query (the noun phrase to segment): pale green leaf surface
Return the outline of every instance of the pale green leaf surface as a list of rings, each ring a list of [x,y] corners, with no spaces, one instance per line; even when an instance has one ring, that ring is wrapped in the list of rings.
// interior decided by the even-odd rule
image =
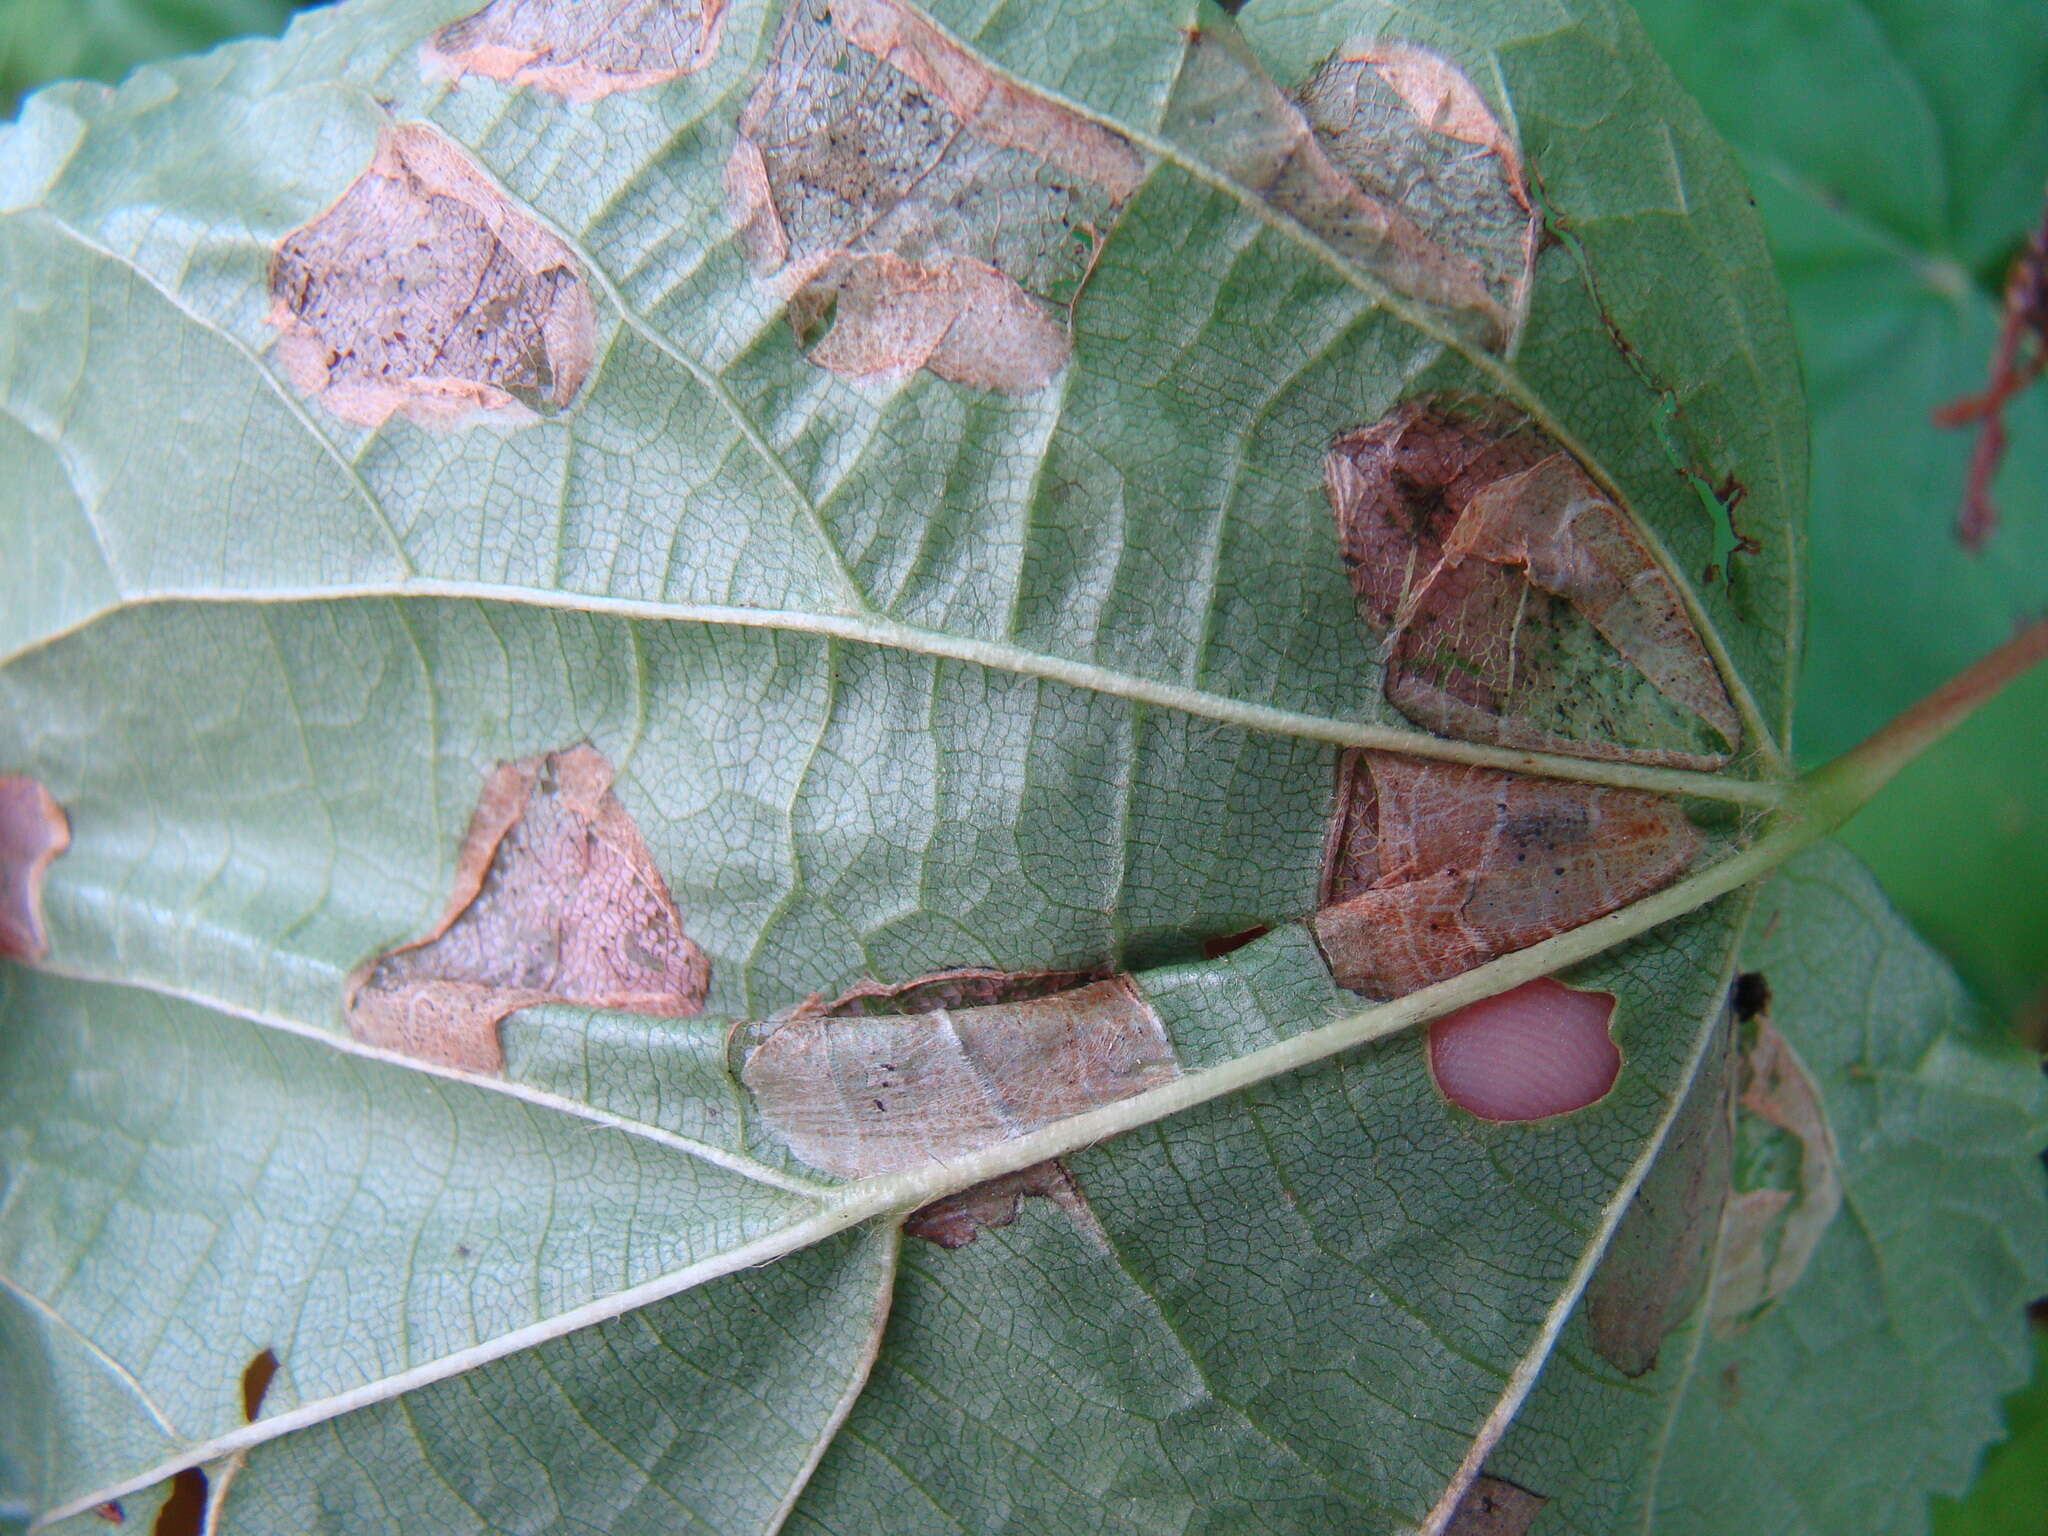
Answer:
[[[353,0],[266,44],[143,72],[119,93],[48,92],[0,143],[0,411],[32,470],[0,503],[0,766],[47,782],[75,829],[47,891],[54,977],[9,983],[10,1162],[0,1233],[32,1325],[8,1324],[41,1379],[3,1465],[37,1509],[81,1503],[208,1461],[229,1529],[942,1530],[1397,1529],[1427,1522],[1507,1422],[1659,1144],[1717,1019],[1747,901],[1739,896],[1636,937],[1570,974],[1616,993],[1625,1073],[1598,1106],[1543,1126],[1481,1126],[1437,1097],[1412,1036],[1247,1088],[1071,1156],[1109,1252],[1043,1202],[958,1254],[835,1231],[972,1180],[965,1171],[818,1188],[726,1074],[724,1027],[853,983],[961,964],[1133,967],[1190,1072],[1217,1071],[1355,1011],[1294,922],[1312,906],[1337,741],[1374,739],[1455,754],[1390,715],[1333,546],[1318,460],[1331,435],[1425,389],[1481,389],[1515,399],[1609,475],[1672,561],[1749,716],[1739,776],[1776,777],[1795,653],[1804,440],[1786,327],[1731,164],[1615,6],[1255,7],[1247,36],[1285,80],[1349,35],[1392,29],[1456,56],[1518,129],[1554,230],[1516,354],[1469,351],[1163,127],[1191,6],[935,8],[968,46],[1127,133],[1152,159],[1074,313],[1074,360],[1050,390],[997,398],[922,375],[862,384],[810,366],[732,237],[720,176],[776,12],[738,3],[703,74],[573,109],[543,92],[423,78],[417,43],[463,4]],[[434,121],[577,253],[599,304],[598,362],[573,405],[522,426],[350,428],[296,393],[272,358],[265,273],[276,240],[338,196],[389,119]],[[494,763],[586,739],[600,747],[714,978],[703,1020],[540,1008],[507,1024],[504,1079],[426,1073],[349,1040],[337,1006],[349,970],[432,921],[478,788]],[[132,1190],[163,1190],[166,1264],[128,1312],[113,1305]],[[239,1428],[241,1364],[267,1344],[285,1361],[258,1425]],[[1216,962],[1202,943],[1256,922],[1276,932]],[[1729,560],[1729,488],[1760,547]],[[318,1289],[328,1250],[347,1255],[345,1289]]]
[[[52,1428],[30,1486],[49,1492],[89,1486],[240,1425],[242,1369],[265,1347],[287,1362],[265,1404],[273,1412],[393,1374],[733,1248],[814,1211],[813,1202],[635,1137],[406,1070],[337,1053],[300,1038],[130,990],[43,979],[10,970],[4,1009],[41,1027],[9,1036],[0,1083],[9,1195],[0,1227],[0,1294],[10,1307],[11,1359],[46,1385],[13,1397],[13,1411]]]
[[[479,84],[428,94],[412,52],[440,6],[306,17],[280,49],[240,48],[140,77],[119,107],[64,92],[43,95],[10,141],[7,279],[19,317],[1,401],[39,436],[56,437],[122,596],[394,585],[410,577],[593,599],[880,616],[924,633],[1017,647],[1019,666],[1045,655],[1341,720],[1386,713],[1354,656],[1358,626],[1317,509],[1318,458],[1334,427],[1370,420],[1419,384],[1505,390],[1588,443],[1691,575],[1710,557],[1714,532],[1669,458],[1669,405],[1616,355],[1577,263],[1556,251],[1544,259],[1532,332],[1515,367],[1458,358],[1375,303],[1380,290],[1207,170],[1194,147],[1167,146],[1121,220],[1076,314],[1076,360],[1055,390],[1009,399],[972,395],[923,375],[881,392],[800,365],[776,304],[747,274],[724,214],[721,181],[735,111],[773,18],[762,5],[739,8],[717,61],[699,77],[566,115],[552,97]],[[574,411],[518,432],[429,433],[398,421],[372,433],[326,420],[268,365],[263,275],[274,240],[330,202],[364,162],[384,112],[439,121],[584,257],[605,303],[597,367]],[[1529,147],[1584,178],[1557,193],[1599,261],[1604,231],[1618,242],[1601,284],[1617,325],[1639,324],[1646,358],[1684,373],[1710,438],[1746,462],[1769,548],[1755,559],[1755,592],[1699,594],[1776,734],[1781,734],[1794,597],[1790,532],[1803,481],[1791,360],[1754,226],[1726,223],[1733,176],[1723,153],[1677,98],[1655,95],[1656,65],[1604,9],[1586,24],[1592,64],[1493,35],[1465,45],[1529,67],[1559,141]],[[87,340],[154,377],[173,364],[170,416],[79,406],[126,368],[81,369]],[[1679,254],[1737,322],[1678,330],[1653,276]],[[1350,5],[1279,29],[1275,68],[1343,33],[1393,24]],[[1179,49],[1183,14],[1120,17],[1121,51]],[[1632,120],[1650,120],[1672,151],[1652,185],[1629,173]],[[36,594],[9,639],[19,645],[87,615]],[[253,548],[233,510],[250,496],[288,510]],[[1149,74],[1130,59],[1093,88],[1127,90]],[[345,47],[342,78],[321,77],[318,62]],[[1047,49],[1010,22],[1005,47]],[[1171,258],[1173,301],[1161,304],[1160,260]],[[1142,134],[1164,104],[1119,122]],[[109,316],[95,332],[67,323],[84,312]]]

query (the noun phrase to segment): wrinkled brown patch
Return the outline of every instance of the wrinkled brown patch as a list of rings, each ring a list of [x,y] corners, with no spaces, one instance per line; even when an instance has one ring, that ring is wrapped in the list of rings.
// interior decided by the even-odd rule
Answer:
[[[327,211],[285,236],[271,264],[269,322],[281,331],[276,351],[293,383],[345,421],[377,427],[395,411],[428,424],[449,425],[481,411],[517,418],[542,403],[563,407],[574,397],[591,364],[595,319],[590,293],[569,248],[508,202],[455,145],[424,124],[400,124],[384,131],[370,166]]]
[[[616,92],[643,89],[702,69],[715,57],[729,0],[494,0],[479,10],[440,29],[426,49],[428,67],[455,79],[470,72],[519,86],[534,86],[582,104]]]
[[[1482,1474],[1476,1478],[1461,1500],[1445,1529],[1445,1536],[1525,1536],[1548,1499],[1503,1479]]]
[[[1723,764],[1740,741],[1740,721],[1678,591],[1624,511],[1540,431],[1496,404],[1467,409],[1439,397],[1406,402],[1378,422],[1340,435],[1325,458],[1326,491],[1337,523],[1341,552],[1364,617],[1384,638],[1387,698],[1417,723],[1448,735],[1516,747],[1663,765],[1712,768]]]
[[[812,997],[789,1016],[849,1018],[900,1015],[1033,1000],[1107,978],[1111,973],[1107,967],[1041,972],[1008,972],[986,967],[967,967],[939,971],[898,983],[864,980],[829,1002]]]
[[[546,1002],[574,1003],[672,1017],[699,1012],[708,983],[708,962],[686,935],[676,906],[631,818],[611,790],[613,766],[588,744],[500,766],[487,779],[460,851],[451,898],[431,932],[368,963],[350,978],[345,1000],[351,1031],[361,1041],[480,1073],[502,1070],[496,1023],[518,1008]]]
[[[279,1368],[280,1363],[273,1349],[267,1347],[251,1358],[242,1375],[241,1388],[245,1421],[253,1422],[261,1411],[262,1403]]]
[[[1658,889],[1679,874],[1701,849],[1701,836],[1674,803],[1662,796],[1353,749],[1340,757],[1338,796],[1326,849],[1320,906],[1310,925],[1338,984],[1377,996],[1397,997],[1585,923]]]
[[[888,1173],[960,1156],[1170,1081],[1181,1072],[1162,1023],[1128,977],[1119,976],[1031,1000],[874,1018],[796,1018],[743,1027],[733,1037],[739,1075],[769,1125],[806,1164],[843,1178]]]
[[[70,827],[64,810],[37,780],[24,776],[0,776],[0,957],[31,960],[42,959],[48,952],[47,934],[41,913],[41,896],[45,875],[51,863],[70,845]]]
[[[209,1485],[207,1474],[197,1467],[188,1467],[173,1475],[171,1495],[160,1508],[152,1528],[152,1536],[203,1536]]]
[[[1746,1184],[1753,1169],[1766,1177],[1781,1176],[1786,1184],[1736,1189],[1723,1217],[1712,1321],[1718,1333],[1730,1333],[1749,1322],[1797,1282],[1843,1202],[1838,1151],[1817,1085],[1788,1042],[1765,1017],[1756,1020],[1744,1047],[1737,1133],[1743,1171],[1737,1185]]]
[[[969,1245],[986,1229],[1008,1226],[1017,1220],[1025,1197],[1043,1197],[1057,1202],[1100,1252],[1108,1252],[1109,1244],[1079,1188],[1062,1162],[1054,1159],[989,1180],[915,1211],[904,1222],[905,1233],[951,1250]]]
[[[1168,131],[1396,292],[1446,313],[1480,344],[1499,351],[1512,345],[1526,311],[1540,222],[1528,197],[1518,150],[1475,87],[1450,61],[1425,48],[1398,41],[1351,45],[1328,60],[1291,94],[1276,86],[1237,27],[1224,22],[1194,33],[1167,114]]]
[[[1067,318],[1113,220],[1144,174],[1145,161],[1124,138],[996,75],[895,0],[794,0],[767,70],[740,117],[740,137],[727,168],[727,192],[751,258],[791,303],[791,319],[811,361],[833,371],[862,376],[906,373],[921,367],[969,387],[1015,393],[1039,389],[1063,368],[1071,349]]]
[[[1665,1335],[1697,1310],[1708,1278],[1708,1263],[1731,1182],[1732,1037],[1723,1021],[1658,1156],[1638,1190],[1584,1295],[1587,1331],[1596,1351],[1628,1377],[1639,1377],[1656,1366]]]

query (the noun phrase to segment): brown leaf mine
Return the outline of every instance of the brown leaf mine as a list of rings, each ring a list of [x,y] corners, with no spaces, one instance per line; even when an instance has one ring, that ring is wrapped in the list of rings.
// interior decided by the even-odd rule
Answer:
[[[1625,1375],[1638,1378],[1657,1366],[1664,1337],[1699,1308],[1709,1276],[1709,1262],[1729,1188],[1731,1168],[1730,1101],[1733,1085],[1730,1037],[1723,1026],[1709,1044],[1690,1091],[1671,1124],[1663,1146],[1636,1193],[1586,1291],[1584,1305],[1587,1332],[1596,1351]]]
[[[1168,131],[1399,294],[1438,310],[1490,350],[1511,347],[1526,312],[1539,223],[1528,197],[1518,150],[1471,81],[1444,57],[1414,44],[1380,41],[1347,45],[1289,94],[1274,83],[1234,24],[1209,24],[1194,35],[1168,111]]]
[[[66,813],[37,780],[24,776],[0,776],[0,957],[37,961],[47,955],[48,941],[41,911],[41,892],[49,864],[70,845],[70,829]]]
[[[210,1481],[206,1471],[196,1467],[187,1467],[175,1473],[171,1480],[171,1494],[160,1507],[152,1529],[152,1536],[204,1536]]]
[[[1482,1474],[1474,1480],[1459,1503],[1444,1531],[1444,1536],[1526,1536],[1548,1499],[1503,1479]]]
[[[278,355],[293,383],[343,420],[376,427],[396,411],[423,423],[449,425],[482,412],[519,419],[543,403],[559,407],[571,401],[591,366],[595,313],[587,285],[569,248],[505,199],[455,145],[423,124],[399,124],[384,132],[370,166],[329,209],[285,237],[271,263],[269,323],[279,328]]]
[[[494,0],[479,10],[439,29],[425,52],[429,67],[454,79],[471,72],[518,86],[534,86],[582,104],[616,92],[643,89],[702,69],[716,54],[729,0]]]
[[[1624,510],[1543,433],[1498,404],[1465,408],[1443,398],[1405,402],[1379,421],[1337,437],[1325,459],[1326,486],[1346,567],[1363,616],[1384,638],[1387,698],[1416,723],[1447,735],[1508,746],[1662,765],[1713,768],[1724,763],[1740,741],[1740,724],[1718,672],[1677,590]]]
[[[1159,1018],[1127,977],[1118,977],[1024,1001],[867,1018],[800,1017],[743,1027],[734,1037],[738,1074],[768,1124],[806,1164],[844,1178],[887,1173],[958,1157],[1171,1081],[1181,1072]]]
[[[1712,1311],[1715,1330],[1725,1334],[1744,1326],[1797,1282],[1841,1206],[1843,1195],[1836,1142],[1816,1083],[1789,1043],[1767,1018],[1759,1018],[1747,1033],[1736,1129],[1739,1158],[1735,1190],[1724,1213]]]
[[[281,1364],[273,1348],[267,1347],[251,1358],[244,1370],[241,1381],[242,1404],[245,1422],[253,1422],[257,1417]]]
[[[932,972],[897,984],[865,979],[828,1003],[813,997],[793,1011],[792,1016],[850,1018],[912,1014],[1032,1000],[1109,978],[1109,968],[1035,972],[1009,972],[987,967],[965,967]]]
[[[1063,1163],[1055,1159],[991,1179],[913,1212],[904,1222],[904,1232],[950,1250],[970,1245],[983,1230],[1010,1225],[1018,1219],[1025,1197],[1042,1197],[1057,1202],[1100,1252],[1109,1252],[1109,1244],[1086,1201]]]
[[[1146,162],[1124,138],[994,74],[896,0],[793,0],[768,68],[740,116],[740,137],[727,168],[727,191],[750,256],[791,304],[791,319],[812,363],[850,376],[892,375],[923,368],[968,387],[1020,394],[1044,386],[1063,368],[1071,349],[1067,318],[1117,212],[1142,180]]]
[[[684,931],[680,914],[633,821],[611,791],[613,767],[594,747],[581,746],[501,766],[487,779],[458,857],[453,893],[439,921],[428,934],[365,965],[350,979],[345,1005],[352,1034],[370,1044],[477,1072],[498,1072],[503,1065],[495,1025],[518,1007],[560,1001],[671,1017],[700,1012],[708,982],[708,962]]]
[[[1660,888],[1684,869],[1701,848],[1700,834],[1668,798],[1643,792],[1533,777],[1355,749],[1340,758],[1338,797],[1325,856],[1321,906],[1309,922],[1337,983],[1382,998],[1403,995],[1592,920]]]

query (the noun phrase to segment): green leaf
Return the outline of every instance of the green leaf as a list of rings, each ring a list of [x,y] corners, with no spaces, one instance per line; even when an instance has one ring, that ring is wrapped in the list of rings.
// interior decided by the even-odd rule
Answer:
[[[1729,1531],[1917,1533],[1930,1529],[1921,1490],[1959,1491],[1985,1442],[2001,1434],[1995,1394],[2023,1380],[2030,1358],[2022,1309],[2048,1285],[2048,1212],[2040,1164],[2011,1155],[2048,1137],[2048,1084],[2026,1052],[1983,1042],[1977,1008],[1943,962],[1905,927],[1852,856],[1825,848],[1798,859],[1760,892],[1741,963],[1768,979],[1771,1014],[1819,1084],[1840,1154],[1844,1204],[1798,1285],[1740,1329],[1706,1324],[1706,1293],[1651,1374],[1630,1382],[1599,1358],[1575,1317],[1556,1359],[1493,1463],[1495,1470],[1563,1501],[1580,1530],[1643,1529],[1689,1535]]]
[[[11,1379],[0,1474],[55,1525],[204,1504],[212,1530],[1438,1530],[1538,1384],[1570,1357],[1552,1352],[1713,1054],[1753,895],[1745,888],[1815,833],[1787,782],[1805,427],[1788,333],[1761,239],[1726,156],[1621,9],[1605,5],[857,7],[1002,102],[1036,102],[921,179],[917,240],[985,239],[971,290],[1037,318],[1033,345],[990,359],[957,315],[921,353],[845,274],[766,278],[738,151],[773,59],[781,7],[735,0],[699,67],[624,85],[583,58],[569,102],[542,83],[451,81],[459,0],[358,0],[305,17],[280,42],[142,71],[119,92],[58,88],[0,136],[0,429],[23,467],[0,492],[0,772],[33,777],[63,804],[70,847],[48,869],[48,956],[0,973],[0,1316]],[[1337,557],[1322,460],[1404,400],[1495,398],[1575,456],[1693,626],[1739,722],[1741,750],[1718,772],[1431,735],[1385,700],[1378,641]],[[1707,852],[1663,891],[1391,1001],[1338,988],[1304,921],[1316,907],[1340,746],[1677,796]],[[956,968],[1126,973],[1174,1059],[1166,1081],[1024,1118],[1012,1136],[842,1181],[794,1155],[782,1104],[734,1070],[752,1030],[860,985]],[[1352,38],[1388,34],[1451,62],[1514,140],[1547,233],[1522,317],[1430,248],[1443,220],[1393,255],[1176,99],[1195,24],[1285,84]],[[462,827],[511,762],[521,796],[563,797],[533,833],[613,852],[638,841],[710,973],[705,1014],[500,980],[502,1071],[350,1028],[367,962],[434,929],[463,872],[516,911],[521,880]],[[1412,1026],[1541,974],[1613,996],[1622,1067],[1594,1104],[1527,1123],[1482,1121],[1447,1103]],[[321,333],[315,221],[408,188],[447,223],[378,232],[379,301],[442,284],[477,226],[522,265],[478,334],[435,334],[445,374],[340,390],[390,333]],[[1026,1203],[952,1252],[899,1231],[906,1213],[1062,1158],[1087,1214]],[[509,313],[539,312],[533,335],[481,385],[461,365]],[[611,788],[570,806],[559,756],[586,742],[612,766]],[[1561,624],[1568,661],[1633,657]],[[819,1036],[892,1039],[889,1020],[839,1020]],[[898,347],[887,370],[844,360],[864,340]]]
[[[2048,605],[2048,566],[2038,558],[2048,515],[2037,489],[2048,475],[2048,395],[2035,388],[2007,408],[2008,455],[1992,490],[2004,522],[1982,553],[1966,553],[1952,536],[1974,433],[1934,427],[1931,412],[1984,386],[1996,338],[2006,266],[2039,216],[2048,169],[2048,7],[2035,0],[2014,4],[1903,0],[1637,0],[1637,8],[1667,61],[1742,155],[1788,291],[1806,370],[1814,438],[1810,634],[1801,694],[1799,756],[1815,763],[1839,752]],[[2048,790],[2036,749],[2039,683],[2001,702],[1921,765],[1847,834],[1907,913],[2008,1013],[2022,1007],[2048,979],[2048,908],[2031,873],[2048,857]],[[1910,624],[1913,645],[1892,642]]]
[[[1993,1449],[1969,1494],[1958,1503],[1941,1502],[1936,1505],[1935,1530],[1942,1536],[2028,1536],[2040,1526],[2039,1512],[2048,1502],[2048,1332],[2035,1329],[2034,1376],[2028,1387],[2006,1399],[2006,1441]]]

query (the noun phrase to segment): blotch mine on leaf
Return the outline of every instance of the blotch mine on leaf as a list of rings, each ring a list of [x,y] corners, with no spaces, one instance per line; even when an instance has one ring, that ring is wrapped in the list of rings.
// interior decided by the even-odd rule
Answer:
[[[502,1070],[496,1023],[517,1008],[559,1001],[673,1017],[700,1012],[708,982],[708,962],[684,931],[681,916],[634,823],[611,789],[614,770],[603,755],[587,744],[499,766],[487,779],[459,853],[453,889],[440,919],[429,933],[366,964],[349,979],[345,1004],[351,1031],[360,1041],[479,1073]]]
[[[244,1370],[241,1381],[242,1402],[245,1421],[253,1422],[257,1417],[280,1364],[274,1349],[267,1347],[251,1358]]]
[[[1640,1377],[1656,1367],[1665,1336],[1699,1309],[1731,1179],[1732,1038],[1726,1016],[1715,1028],[1688,1093],[1585,1292],[1584,1315],[1588,1335],[1596,1352],[1628,1377]]]
[[[1482,1474],[1476,1478],[1460,1501],[1444,1531],[1444,1536],[1526,1536],[1548,1499],[1504,1479]]]
[[[1611,993],[1578,991],[1549,978],[1539,978],[1434,1020],[1428,1028],[1428,1066],[1439,1089],[1450,1102],[1484,1120],[1514,1122],[1537,1120],[1583,1108],[1605,1096],[1618,1076],[1622,1058],[1608,1031],[1616,1000]]]
[[[1180,1076],[1178,1061],[1158,1017],[1128,977],[1117,977],[1025,1001],[868,1018],[797,1017],[740,1027],[732,1037],[738,1074],[770,1128],[808,1165],[843,1178],[890,1173],[972,1153],[1072,1115],[1160,1086]]]
[[[1428,397],[1403,403],[1381,420],[1340,434],[1324,458],[1325,482],[1343,559],[1363,617],[1383,639],[1387,699],[1417,724],[1453,737],[1595,758],[1710,769],[1724,764],[1740,742],[1740,721],[1679,592],[1625,511],[1541,431],[1501,405]]]
[[[1109,978],[1110,970],[1106,967],[1036,972],[1010,972],[988,967],[962,967],[937,971],[894,984],[870,979],[861,981],[830,1002],[811,997],[792,1011],[791,1017],[824,1017],[847,1018],[903,1015],[994,1004],[1024,1002]]]
[[[39,781],[26,776],[0,776],[0,957],[28,960],[42,959],[48,952],[47,935],[41,912],[42,887],[49,865],[70,845],[70,824],[64,811]]]
[[[152,1527],[152,1536],[203,1536],[210,1481],[207,1474],[198,1467],[187,1467],[174,1474],[171,1480],[171,1494],[160,1507]]]
[[[1497,351],[1511,348],[1526,312],[1540,222],[1527,194],[1519,152],[1472,82],[1450,61],[1426,48],[1400,41],[1355,42],[1338,51],[1290,94],[1272,81],[1241,31],[1232,22],[1210,22],[1193,35],[1167,111],[1167,132],[1399,294],[1436,310],[1480,345]]]
[[[427,67],[456,80],[470,72],[518,86],[533,86],[582,104],[619,91],[640,90],[703,69],[715,55],[730,0],[491,0],[490,4],[439,29],[425,51]]]
[[[1843,1200],[1838,1150],[1817,1084],[1795,1051],[1767,1017],[1758,1017],[1744,1029],[1737,1135],[1735,1186],[1723,1218],[1712,1308],[1715,1331],[1726,1335],[1751,1321],[1799,1280]]]
[[[1108,1240],[1069,1171],[1057,1158],[988,1180],[914,1211],[904,1222],[904,1232],[952,1251],[974,1242],[982,1231],[1015,1223],[1026,1197],[1048,1198],[1060,1206],[1091,1241],[1098,1252],[1110,1252]]]
[[[791,306],[791,320],[813,364],[855,376],[902,374],[920,368],[969,387],[1017,394],[1043,387],[1065,366],[1071,347],[1067,317],[1112,222],[1145,174],[1145,161],[1123,137],[996,75],[896,0],[793,0],[766,71],[743,110],[726,178],[728,196],[750,257]]]
[[[1703,839],[1680,809],[1664,796],[1355,749],[1341,755],[1338,788],[1326,849],[1319,908],[1309,923],[1337,984],[1375,996],[1398,997],[1602,916],[1669,883],[1698,855]]]
[[[585,280],[569,248],[505,199],[454,144],[424,124],[398,124],[384,131],[369,166],[328,210],[284,237],[271,263],[269,322],[281,331],[276,350],[292,382],[346,422],[377,427],[395,411],[422,423],[447,426],[482,413],[519,420],[541,403],[563,407],[574,397],[592,363],[595,311]]]

